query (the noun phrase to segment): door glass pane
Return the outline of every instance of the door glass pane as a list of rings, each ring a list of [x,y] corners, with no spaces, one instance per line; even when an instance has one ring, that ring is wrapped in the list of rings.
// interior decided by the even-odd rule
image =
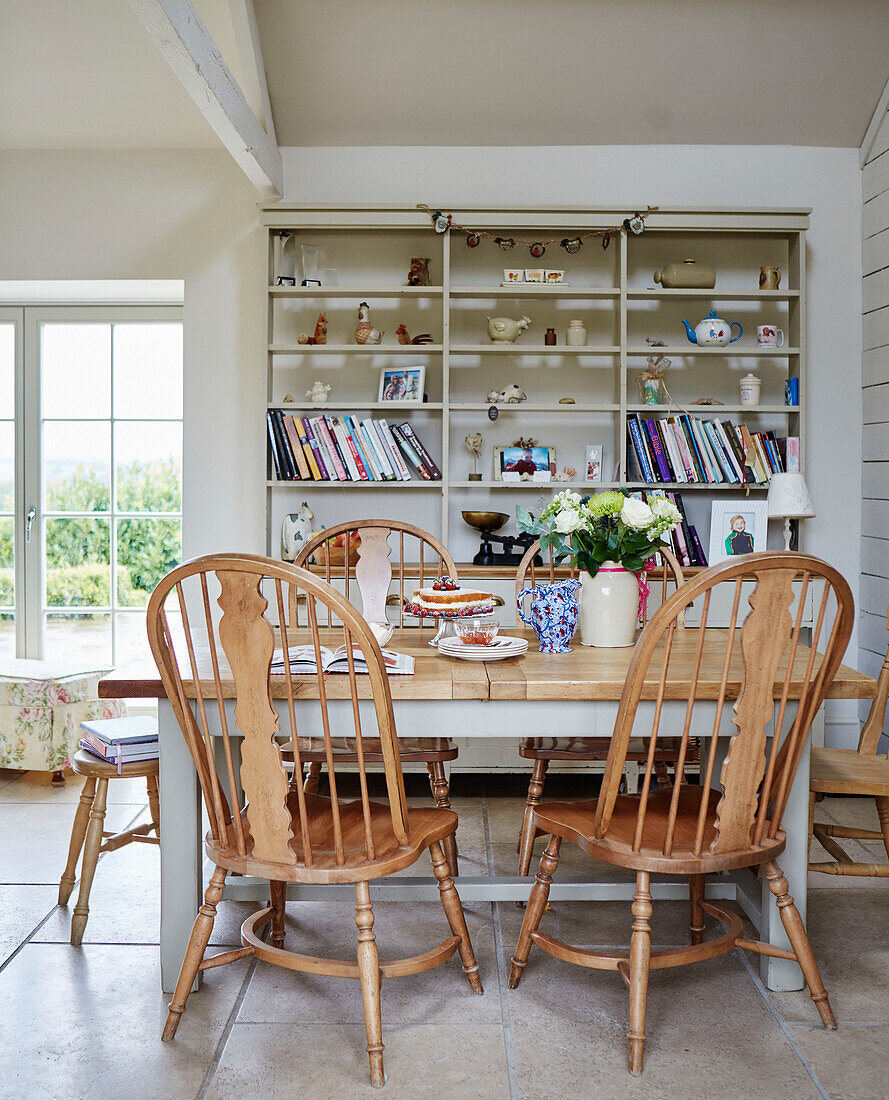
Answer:
[[[8,323],[0,323],[0,419],[14,419],[15,415],[14,400],[15,347],[16,327]]]
[[[41,396],[43,417],[51,419],[100,418],[111,416],[111,326],[107,324],[76,324],[46,323],[41,328]]]
[[[180,512],[181,505],[182,422],[168,422],[116,421],[114,431],[115,457],[117,484],[117,509],[121,512]]]
[[[56,421],[43,424],[43,468],[46,510],[63,512],[80,511],[98,512],[110,510],[110,493],[111,435],[110,422],[94,423]]]
[[[151,654],[147,635],[145,613],[138,612],[134,613],[118,612],[115,617],[116,623],[116,650],[115,663],[119,665],[135,659],[151,659]]]
[[[45,607],[109,607],[111,603],[110,570],[110,521],[106,519],[78,518],[47,518],[45,526],[46,540]]]
[[[181,323],[159,324],[140,324],[118,323],[113,326],[114,413],[115,418],[182,418],[182,327]]]
[[[146,606],[151,593],[163,576],[181,561],[181,521],[177,519],[132,519],[117,520],[117,542],[118,574],[117,597],[120,606]]]
[[[81,664],[93,663],[95,667],[112,667],[112,638],[110,614],[67,614],[51,613],[45,615],[44,642],[45,659],[53,660],[76,661]]]

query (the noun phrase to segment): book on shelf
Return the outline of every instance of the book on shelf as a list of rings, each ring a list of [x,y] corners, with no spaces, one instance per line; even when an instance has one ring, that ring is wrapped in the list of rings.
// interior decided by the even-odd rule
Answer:
[[[695,417],[685,414],[657,419],[643,419],[637,412],[627,416],[627,467],[629,480],[640,480],[647,483],[684,484],[767,484],[773,473],[799,469],[799,437],[777,437],[774,431],[753,432],[744,424],[736,424],[728,419]]]
[[[411,469],[422,480],[441,480],[442,474],[431,453],[409,421],[391,425],[383,418],[376,420],[370,417],[363,420],[353,414],[332,415],[322,414],[312,417],[301,417],[276,409],[267,412],[269,440],[275,476],[278,481],[385,482],[411,481]]]
[[[298,675],[315,673],[318,667],[314,645],[289,646],[288,654],[291,673]],[[348,649],[344,644],[334,650],[321,646],[319,650],[321,670],[326,673],[349,673]],[[386,672],[390,675],[413,675],[415,662],[411,655],[384,649],[382,651]],[[367,663],[357,642],[352,644],[353,664],[356,673],[366,674],[368,670]],[[273,674],[283,674],[285,666],[284,649],[276,649],[273,654],[270,670]]]

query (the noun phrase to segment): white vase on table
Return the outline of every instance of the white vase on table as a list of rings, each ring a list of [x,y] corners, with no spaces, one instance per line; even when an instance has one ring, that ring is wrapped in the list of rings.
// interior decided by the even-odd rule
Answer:
[[[587,573],[582,574],[582,588],[579,594],[579,639],[582,645],[609,648],[627,647],[635,645],[639,606],[639,589],[637,575],[616,562],[604,561],[594,577]]]

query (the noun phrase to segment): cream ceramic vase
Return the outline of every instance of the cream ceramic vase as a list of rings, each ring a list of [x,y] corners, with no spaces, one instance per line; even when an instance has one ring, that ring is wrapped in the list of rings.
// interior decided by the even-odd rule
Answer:
[[[579,640],[582,645],[609,648],[626,647],[635,645],[639,605],[639,590],[637,575],[616,562],[604,561],[595,577],[584,572],[582,589],[579,594]]]

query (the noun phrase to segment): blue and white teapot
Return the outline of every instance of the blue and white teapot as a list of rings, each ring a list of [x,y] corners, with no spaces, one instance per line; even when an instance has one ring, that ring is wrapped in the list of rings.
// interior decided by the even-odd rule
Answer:
[[[728,322],[717,316],[716,312],[711,310],[708,318],[701,320],[693,330],[687,319],[682,321],[689,341],[694,344],[702,345],[725,346],[739,339],[743,332],[743,328],[739,322]],[[739,329],[739,333],[733,337],[730,332],[736,325]]]

